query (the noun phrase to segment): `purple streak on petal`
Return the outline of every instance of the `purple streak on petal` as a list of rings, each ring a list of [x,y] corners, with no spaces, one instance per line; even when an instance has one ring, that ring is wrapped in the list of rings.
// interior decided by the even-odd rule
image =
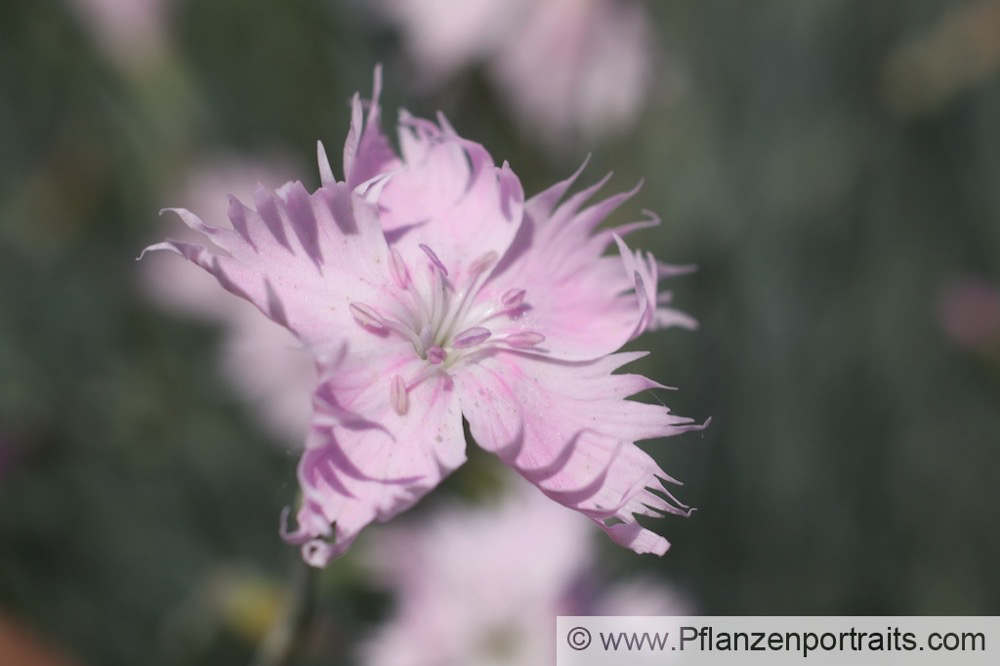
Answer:
[[[498,355],[482,359],[475,370],[456,376],[464,412],[476,441],[493,452],[551,498],[589,517],[616,541],[639,552],[665,553],[667,541],[639,525],[635,516],[657,516],[667,513],[687,515],[690,510],[663,489],[663,482],[673,482],[646,453],[634,445],[636,441],[677,434],[700,426],[670,413],[665,407],[624,399],[651,386],[651,381],[641,376],[611,373],[643,353],[615,354],[587,363],[553,363],[545,357],[526,355]],[[481,400],[482,394],[501,397],[489,402]]]
[[[275,195],[260,185],[254,191],[254,203],[259,219],[263,221],[266,228],[279,245],[294,254],[285,231],[285,223],[282,221]],[[246,210],[244,206],[240,212],[245,216]]]
[[[311,259],[316,268],[321,271],[324,260],[320,243],[318,225],[310,197],[301,182],[296,181],[288,186],[286,203],[289,222],[307,256]]]
[[[399,160],[380,128],[381,108],[379,102],[382,86],[382,67],[377,65],[374,71],[372,99],[364,102],[357,93],[352,100],[352,113],[350,129],[344,146],[343,155],[345,179],[348,188],[352,191],[360,185],[379,175],[393,171],[399,167]]]
[[[287,328],[289,325],[288,317],[280,298],[269,279],[265,279],[265,291],[267,295],[267,309],[266,314],[275,322]]]
[[[425,244],[419,244],[419,248],[430,258],[433,263],[440,271],[443,275],[447,277],[448,273],[447,269],[432,249]]]
[[[259,251],[259,247],[254,240],[251,228],[247,221],[247,216],[249,211],[235,196],[229,195],[228,216],[235,231],[255,250]]]

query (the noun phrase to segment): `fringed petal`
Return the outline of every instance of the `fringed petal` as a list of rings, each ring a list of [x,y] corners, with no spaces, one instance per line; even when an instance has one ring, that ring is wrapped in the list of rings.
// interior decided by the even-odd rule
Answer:
[[[638,229],[659,224],[658,217],[647,212],[644,219],[613,229],[597,230],[598,226],[638,191],[640,186],[587,205],[609,178],[569,196],[559,204],[579,175],[579,171],[570,178],[529,199],[520,229],[483,291],[482,298],[488,300],[513,289],[524,289],[526,307],[517,315],[523,328],[544,332],[547,342],[545,350],[550,357],[573,361],[592,360],[616,351],[624,344],[652,326],[689,323],[680,313],[659,306],[657,296],[658,264],[650,254],[633,253],[624,244],[621,237]],[[621,259],[605,255],[606,251],[613,242],[618,245]]]
[[[311,195],[296,181],[273,193],[258,187],[254,210],[233,199],[229,210],[233,229],[209,226],[192,213],[182,209],[174,210],[184,222],[212,242],[210,247],[172,241],[149,246],[146,251],[173,251],[212,274],[225,289],[253,303],[267,316],[290,329],[309,346],[322,346],[342,339],[344,331],[353,326],[348,306],[353,301],[382,302],[390,277],[385,268],[390,253],[372,204],[349,192],[344,184],[321,188]]]
[[[482,361],[456,378],[462,409],[477,444],[493,452],[552,499],[591,518],[617,542],[638,552],[664,553],[669,545],[666,540],[639,525],[635,516],[689,515],[690,509],[672,496],[664,484],[677,482],[634,442],[697,430],[703,426],[671,413],[666,407],[624,399],[632,394],[660,386],[645,377],[631,374],[612,374],[617,368],[643,354],[615,354],[588,363],[558,363],[531,356],[499,355]]]
[[[440,375],[400,388],[393,378],[407,375],[410,355],[389,353],[352,354],[345,351],[321,362],[321,383],[314,394],[314,416],[298,473],[303,496],[295,530],[283,532],[285,540],[302,545],[305,560],[315,566],[325,566],[330,559],[344,552],[365,526],[374,521],[385,521],[407,509],[465,461],[465,443],[461,417],[452,381]],[[406,391],[406,408],[402,410],[398,391]]]

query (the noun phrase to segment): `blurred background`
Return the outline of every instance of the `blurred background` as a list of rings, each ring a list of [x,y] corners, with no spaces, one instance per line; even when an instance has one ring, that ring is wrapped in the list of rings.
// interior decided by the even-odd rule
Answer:
[[[383,126],[391,132],[397,108],[428,116],[441,109],[461,134],[486,145],[497,161],[508,160],[531,194],[566,176],[592,154],[581,183],[615,172],[607,193],[646,183],[613,221],[626,222],[654,210],[665,223],[631,239],[666,262],[698,265],[698,272],[669,282],[677,306],[701,321],[698,332],[671,330],[646,336],[633,346],[654,352],[633,368],[681,390],[656,394],[678,414],[714,421],[706,431],[643,445],[684,485],[677,494],[699,511],[650,524],[674,544],[663,559],[636,556],[597,536],[587,563],[572,565],[611,586],[639,577],[671,588],[693,613],[713,614],[1000,614],[1000,482],[1000,24],[998,0],[759,0],[754,3],[593,0],[400,1],[272,0],[37,0],[0,3],[0,664],[241,664],[250,661],[288,598],[299,554],[277,537],[279,511],[296,500],[295,451],[309,369],[259,350],[288,344],[256,331],[178,260],[160,256],[134,261],[142,248],[180,230],[159,208],[182,205],[222,224],[226,196],[297,178],[316,188],[315,142],[323,139],[336,166],[355,90],[369,97],[374,65],[384,64]],[[381,663],[363,648],[406,608],[380,558],[376,534],[318,576],[313,620],[292,663]],[[443,506],[472,512],[505,473],[478,455],[399,524],[411,528]],[[547,537],[514,530],[526,553],[559,550]],[[259,357],[263,375],[241,376]],[[477,563],[474,547],[459,561]]]

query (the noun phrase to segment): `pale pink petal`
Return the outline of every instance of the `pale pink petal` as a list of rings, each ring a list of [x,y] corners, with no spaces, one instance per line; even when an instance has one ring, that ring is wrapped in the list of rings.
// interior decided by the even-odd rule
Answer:
[[[611,373],[642,354],[616,354],[588,363],[559,363],[527,355],[506,354],[485,358],[456,378],[462,409],[477,443],[498,456],[553,499],[594,519],[615,541],[638,552],[665,553],[668,541],[638,525],[635,515],[688,514],[688,509],[671,496],[662,483],[674,481],[644,452],[634,445],[636,441],[673,435],[703,427],[669,412],[668,408],[624,399],[630,395],[660,386],[643,376]]]
[[[612,234],[613,239],[617,245],[627,274],[632,278],[638,303],[639,317],[628,339],[633,339],[648,329],[653,322],[657,303],[657,296],[658,270],[657,263],[651,253],[634,252],[629,249],[620,236]]]
[[[380,65],[375,69],[372,99],[363,101],[357,93],[352,100],[352,116],[350,128],[343,152],[345,180],[349,189],[353,190],[377,177],[391,173],[400,167],[400,161],[380,128],[381,110],[379,102],[382,85],[382,74]],[[324,185],[329,185],[335,182],[321,146],[320,151],[321,174]],[[367,106],[367,114],[363,110]]]
[[[314,415],[305,452],[299,464],[299,478],[304,496],[295,529],[284,536],[289,542],[302,544],[305,559],[315,566],[324,566],[332,558],[342,553],[354,540],[361,529],[373,521],[385,521],[411,506],[465,460],[465,439],[453,382],[439,374],[404,388],[406,401],[399,401],[397,377],[409,376],[415,361],[412,355],[394,351],[359,354],[345,349],[322,361],[322,381],[314,396]]]
[[[311,195],[297,182],[286,185],[276,195],[258,188],[255,211],[232,199],[229,213],[233,229],[208,226],[192,213],[182,209],[175,210],[189,227],[202,233],[218,250],[195,244],[168,241],[146,249],[174,251],[212,274],[223,288],[254,303],[266,316],[296,333],[307,345],[321,347],[341,340],[344,329],[356,327],[348,306],[353,302],[381,302],[390,277],[385,269],[390,255],[373,207],[349,192],[344,184],[321,188]]]
[[[654,316],[650,326],[651,330],[656,330],[673,327],[678,327],[685,328],[689,330],[695,330],[699,328],[699,324],[697,320],[691,316],[678,310],[661,306],[654,312]]]
[[[616,233],[626,234],[638,228],[658,224],[655,216],[617,229],[595,230],[603,221],[636,192],[626,192],[586,205],[608,178],[561,201],[578,173],[527,201],[520,231],[482,292],[482,299],[487,300],[513,290],[524,290],[524,307],[514,313],[519,327],[544,333],[549,356],[570,360],[590,360],[613,352],[654,323],[661,326],[690,324],[691,319],[657,302],[658,265],[651,256],[631,252]],[[618,243],[620,257],[606,256],[605,252],[613,240]]]
[[[496,167],[490,155],[481,145],[461,138],[441,119],[442,126],[406,115],[401,119],[400,138],[404,166],[389,177],[378,199],[381,224],[404,258],[413,264],[422,265],[427,263],[419,246],[424,245],[432,249],[454,282],[464,276],[469,266],[487,252],[505,253],[521,223],[524,195],[519,181],[507,164]]]

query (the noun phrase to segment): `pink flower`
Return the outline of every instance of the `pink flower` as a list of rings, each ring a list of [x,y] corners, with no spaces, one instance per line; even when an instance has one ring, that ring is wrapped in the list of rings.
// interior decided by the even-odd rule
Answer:
[[[952,340],[973,351],[988,351],[1000,344],[1000,289],[994,284],[982,278],[971,276],[963,276],[953,280],[941,290],[938,300],[938,317],[940,325]]]
[[[376,5],[400,28],[405,49],[418,70],[418,81],[432,88],[475,66],[480,66],[522,126],[537,138],[557,148],[580,136],[591,139],[610,135],[630,125],[639,114],[650,90],[661,84],[676,89],[677,67],[665,62],[656,64],[657,48],[649,17],[641,3],[618,0],[470,0],[459,4],[445,0],[382,0]]]
[[[401,29],[404,46],[416,66],[423,85],[434,87],[476,64],[489,58],[523,26],[530,9],[530,4],[537,0],[468,0],[458,3],[451,0],[379,0],[375,4],[391,22],[396,23]]]
[[[378,81],[366,115],[357,96],[344,154],[345,181],[336,181],[321,145],[319,152],[322,186],[311,195],[299,181],[274,191],[257,190],[254,211],[233,199],[228,212],[233,229],[209,226],[188,210],[176,211],[188,226],[202,233],[214,246],[168,241],[147,249],[174,251],[212,274],[224,288],[254,303],[264,314],[291,330],[316,358],[320,381],[313,394],[313,413],[299,472],[303,496],[296,529],[283,536],[302,545],[305,559],[320,567],[345,550],[367,523],[386,520],[411,506],[465,460],[464,417],[477,444],[494,453],[554,500],[587,515],[619,543],[639,552],[665,553],[668,541],[639,525],[636,515],[688,514],[662,485],[673,480],[634,442],[701,428],[664,407],[625,400],[629,396],[661,385],[640,375],[612,373],[643,353],[617,353],[622,345],[652,326],[693,322],[665,306],[656,291],[662,267],[649,255],[630,251],[620,236],[656,222],[654,217],[615,229],[594,228],[633,193],[622,193],[586,206],[603,182],[565,198],[575,175],[524,202],[520,182],[507,164],[497,167],[483,146],[459,137],[442,117],[438,124],[401,114],[398,157],[379,130]],[[610,244],[617,244],[621,257],[602,256]]]
[[[525,127],[541,139],[559,145],[581,136],[590,139],[612,135],[633,123],[641,110],[648,92],[658,81],[654,76],[654,40],[650,27],[650,20],[641,4],[609,0],[546,0],[537,3],[525,24],[503,44],[491,63],[491,75],[505,93],[503,97]]]
[[[135,65],[135,61],[153,57],[165,48],[167,41],[168,19],[174,0],[73,0],[69,3],[77,12],[97,42],[119,64],[130,67]]]
[[[522,486],[504,496],[498,505],[473,508],[452,507],[432,515],[431,520],[374,533],[364,546],[372,573],[395,593],[396,603],[392,618],[362,645],[360,663],[382,666],[551,665],[555,660],[554,632],[557,615],[681,615],[690,612],[685,602],[662,582],[636,578],[609,585],[596,573],[596,549],[589,523],[583,518],[561,510],[533,489]]]

